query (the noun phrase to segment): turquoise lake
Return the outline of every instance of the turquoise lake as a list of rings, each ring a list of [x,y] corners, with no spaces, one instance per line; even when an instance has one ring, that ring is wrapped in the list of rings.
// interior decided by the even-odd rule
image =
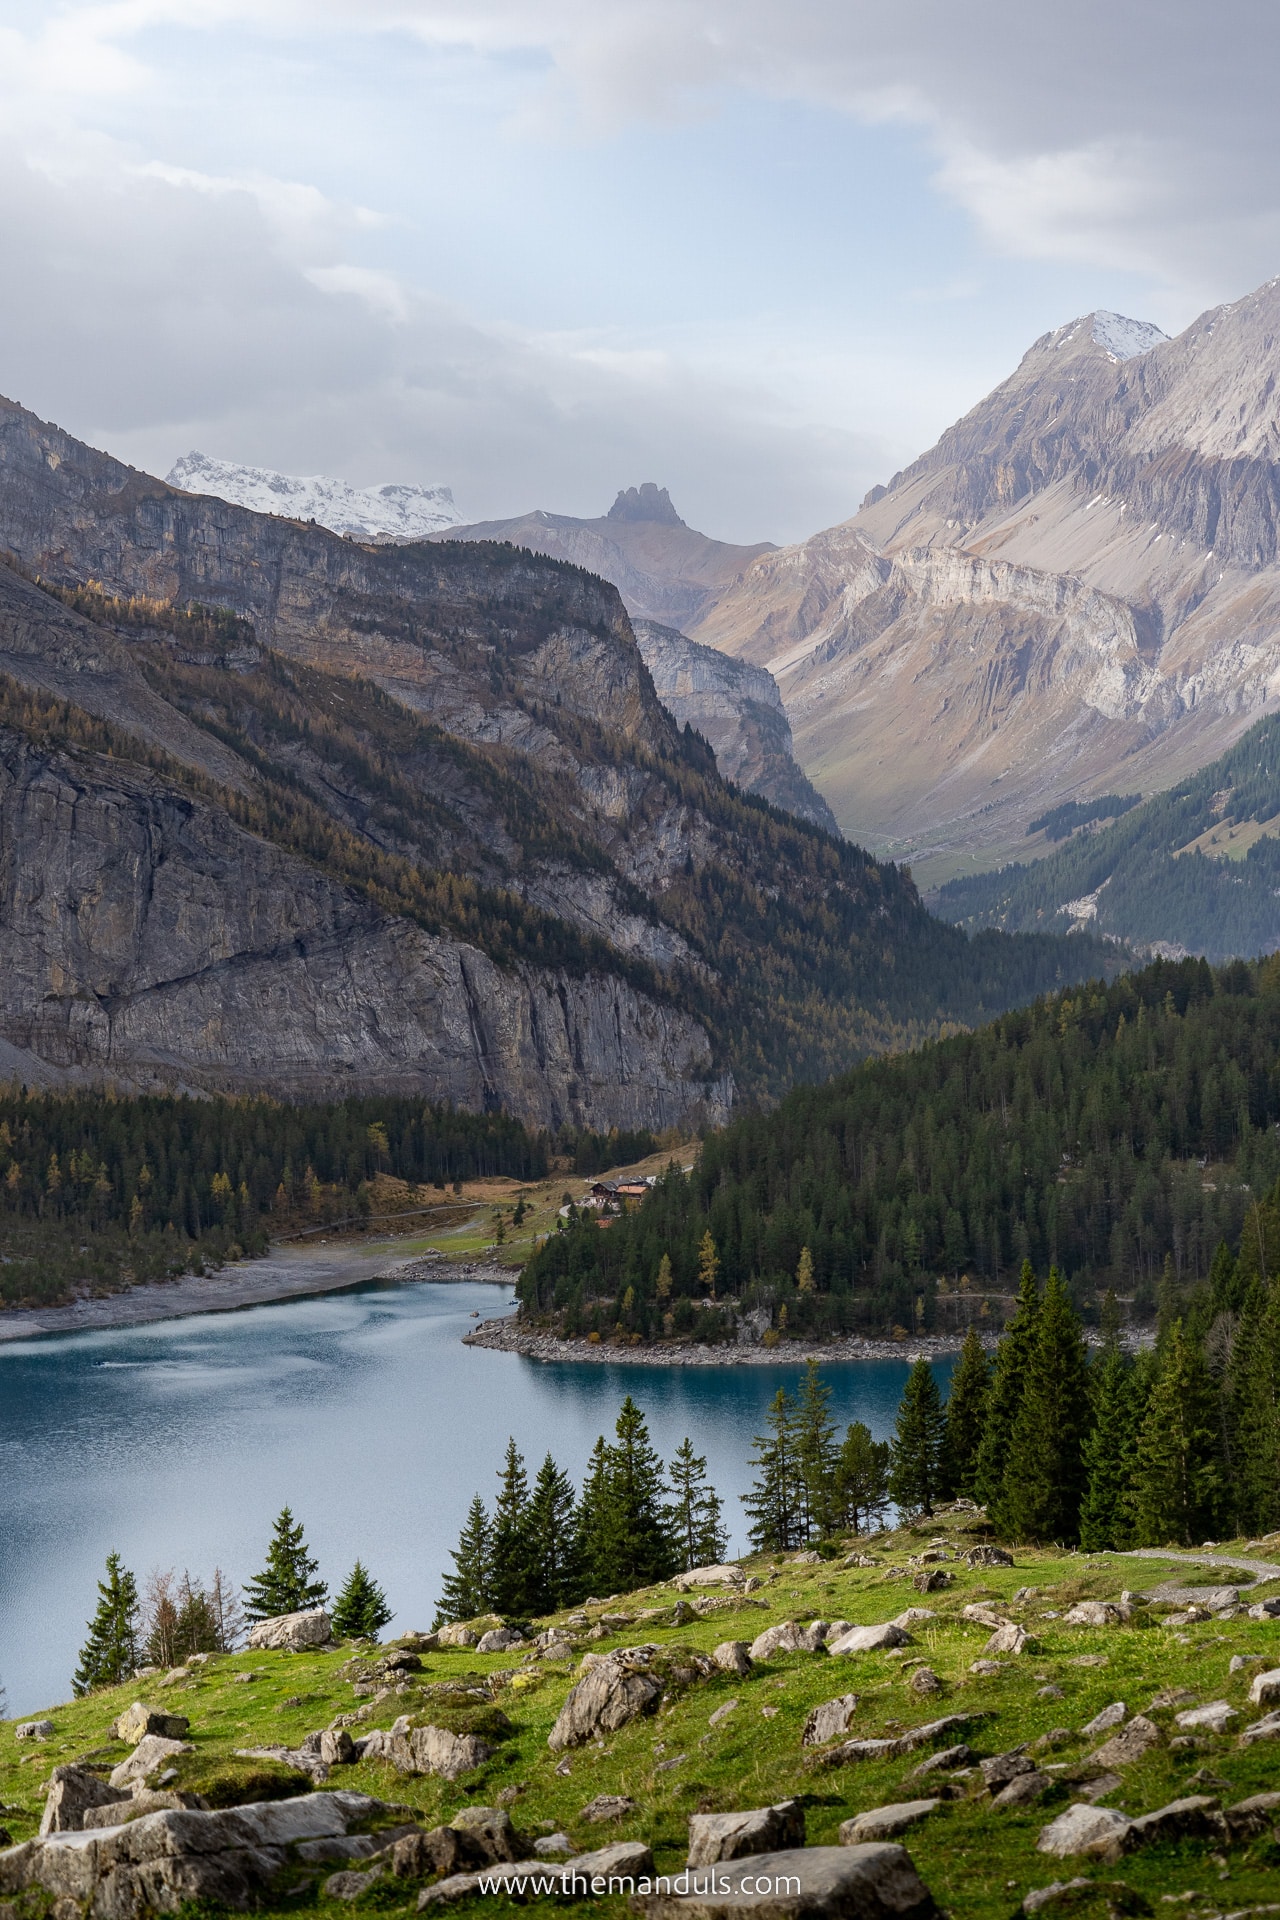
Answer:
[[[239,1583],[259,1570],[274,1514],[290,1503],[332,1589],[359,1555],[385,1587],[397,1616],[391,1632],[430,1627],[442,1575],[473,1492],[491,1499],[507,1435],[514,1434],[532,1473],[547,1450],[578,1480],[597,1435],[609,1430],[627,1391],[641,1404],[664,1459],[690,1434],[725,1501],[735,1552],[746,1548],[739,1494],[750,1485],[750,1446],[777,1386],[798,1381],[797,1365],[690,1368],[541,1363],[460,1345],[474,1309],[491,1318],[504,1296],[492,1286],[385,1282],[353,1291],[132,1328],[29,1341],[0,1347],[0,1676],[13,1715],[64,1700],[106,1555],[117,1548],[141,1583],[151,1569],[171,1567],[207,1577],[218,1564]],[[825,1368],[837,1420],[864,1419],[878,1438],[890,1433],[907,1364],[880,1360]],[[944,1388],[951,1361],[937,1363]]]

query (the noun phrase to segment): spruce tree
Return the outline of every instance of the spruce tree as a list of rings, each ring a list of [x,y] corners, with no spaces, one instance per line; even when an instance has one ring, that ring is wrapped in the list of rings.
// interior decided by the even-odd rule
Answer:
[[[608,1450],[603,1436],[599,1436],[590,1456],[575,1516],[575,1529],[585,1594],[604,1597],[612,1590],[609,1583],[614,1557],[612,1508],[610,1499]]]
[[[492,1608],[501,1615],[525,1620],[534,1609],[536,1579],[534,1550],[529,1527],[529,1491],[523,1458],[517,1449],[513,1438],[509,1438],[503,1466],[499,1473],[500,1489],[494,1508],[491,1539],[489,1585]]]
[[[668,1467],[667,1475],[673,1495],[670,1511],[670,1527],[681,1571],[720,1563],[727,1548],[727,1534],[722,1524],[722,1502],[708,1479],[706,1457],[694,1455],[691,1440],[686,1436]]]
[[[1227,1394],[1229,1484],[1235,1531],[1257,1535],[1268,1532],[1280,1524],[1280,1302],[1273,1291],[1269,1300],[1255,1282],[1250,1288],[1233,1342]]]
[[[1050,1269],[1026,1366],[1024,1388],[1012,1431],[1000,1496],[989,1510],[992,1521],[1002,1534],[1022,1540],[1071,1544],[1077,1539],[1086,1474],[1082,1451],[1091,1423],[1088,1363],[1079,1321],[1057,1268]]]
[[[801,1526],[803,1538],[824,1537],[835,1525],[836,1429],[829,1412],[831,1390],[821,1378],[816,1362],[807,1362],[805,1377],[795,1407],[796,1442],[802,1505]]]
[[[968,1331],[952,1376],[946,1406],[946,1429],[943,1463],[944,1489],[948,1497],[973,1497],[979,1447],[983,1431],[991,1383],[991,1372],[987,1354],[975,1330],[971,1327]]]
[[[739,1496],[751,1519],[747,1537],[758,1550],[785,1551],[800,1543],[803,1511],[800,1466],[794,1407],[784,1389],[779,1388],[767,1412],[768,1434],[755,1437],[752,1444],[757,1472],[750,1492]]]
[[[488,1515],[481,1497],[477,1495],[472,1499],[458,1544],[451,1552],[455,1570],[444,1577],[435,1626],[450,1622],[471,1620],[490,1609],[490,1566],[491,1530]]]
[[[1214,1388],[1202,1355],[1186,1340],[1181,1322],[1172,1322],[1138,1436],[1130,1495],[1134,1539],[1137,1545],[1196,1544],[1214,1527],[1221,1497]]]
[[[548,1451],[539,1470],[530,1497],[528,1516],[534,1566],[531,1612],[534,1616],[552,1613],[583,1598],[581,1563],[572,1481],[558,1467]]]
[[[362,1639],[376,1641],[382,1629],[393,1617],[384,1592],[358,1558],[337,1599],[332,1618],[333,1633],[337,1637],[347,1639]]]
[[[611,1591],[627,1591],[668,1578],[677,1568],[678,1554],[671,1534],[662,1462],[653,1447],[643,1415],[629,1395],[624,1399],[615,1427],[615,1442],[607,1448],[609,1505],[611,1510]]]
[[[872,1530],[879,1522],[889,1504],[888,1483],[890,1456],[889,1442],[876,1442],[864,1422],[849,1424],[837,1461],[836,1482],[840,1521],[855,1533]]]
[[[1131,1521],[1127,1500],[1137,1429],[1142,1410],[1136,1370],[1117,1344],[1108,1344],[1092,1371],[1093,1425],[1082,1450],[1087,1482],[1080,1514],[1080,1544],[1088,1551],[1120,1548],[1128,1543]]]
[[[251,1622],[320,1607],[327,1597],[327,1584],[313,1577],[318,1573],[318,1563],[308,1555],[302,1524],[294,1521],[290,1508],[286,1506],[276,1519],[265,1565],[261,1573],[245,1585],[245,1615]]]
[[[889,1491],[897,1505],[905,1511],[931,1515],[934,1501],[940,1497],[942,1455],[945,1436],[945,1417],[937,1381],[927,1360],[921,1359],[911,1367],[899,1407],[890,1453]]]
[[[137,1667],[139,1600],[135,1576],[122,1566],[120,1553],[113,1551],[107,1556],[104,1580],[98,1582],[98,1601],[72,1682],[73,1692],[80,1697],[97,1688],[114,1686],[129,1678]]]
[[[988,1507],[1000,1496],[1011,1437],[1024,1386],[1026,1365],[1032,1345],[1039,1308],[1039,1294],[1032,1265],[1027,1260],[1022,1267],[1017,1306],[997,1350],[984,1423],[974,1474],[975,1498]]]

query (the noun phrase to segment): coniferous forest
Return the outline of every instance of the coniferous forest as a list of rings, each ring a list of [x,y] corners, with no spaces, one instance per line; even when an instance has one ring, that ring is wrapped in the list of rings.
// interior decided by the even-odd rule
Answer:
[[[1076,1301],[1095,1319],[1099,1294],[1113,1288],[1140,1318],[1152,1314],[1166,1265],[1181,1286],[1207,1283],[1220,1242],[1237,1238],[1253,1200],[1270,1192],[1280,1174],[1280,959],[1213,969],[1204,961],[1159,962],[1141,972],[1046,999],[973,1032],[865,1065],[821,1087],[797,1089],[771,1113],[747,1113],[707,1141],[691,1176],[672,1169],[640,1207],[600,1232],[592,1216],[573,1217],[534,1254],[520,1282],[526,1313],[573,1333],[732,1339],[739,1310],[760,1310],[775,1337],[962,1327],[971,1312],[996,1327],[1025,1260],[1042,1272],[1056,1265]]]

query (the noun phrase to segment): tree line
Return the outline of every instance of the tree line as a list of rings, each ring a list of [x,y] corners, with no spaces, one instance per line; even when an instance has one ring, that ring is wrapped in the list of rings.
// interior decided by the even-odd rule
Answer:
[[[708,1139],[690,1176],[673,1167],[639,1207],[601,1233],[592,1217],[572,1217],[534,1253],[518,1285],[526,1315],[572,1334],[733,1339],[738,1312],[764,1310],[769,1338],[819,1338],[842,1332],[926,1331],[963,1308],[994,1332],[1023,1263],[1058,1268],[1082,1306],[1110,1288],[1131,1298],[1133,1313],[1150,1318],[1167,1256],[1181,1284],[1207,1280],[1220,1241],[1237,1237],[1250,1202],[1280,1178],[1280,957],[1213,970],[1205,961],[1158,962],[1140,972],[1058,994],[969,1033],[866,1064],[823,1086],[798,1088],[770,1112],[748,1111]]]

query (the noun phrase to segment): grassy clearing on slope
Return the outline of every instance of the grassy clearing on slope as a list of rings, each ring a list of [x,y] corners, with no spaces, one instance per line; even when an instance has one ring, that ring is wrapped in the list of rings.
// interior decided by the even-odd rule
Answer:
[[[1068,1728],[1064,1744],[1036,1759],[1064,1770],[1048,1801],[1007,1814],[974,1797],[944,1805],[904,1841],[935,1897],[959,1920],[1007,1920],[1026,1891],[1080,1871],[1126,1882],[1157,1906],[1162,1895],[1193,1893],[1189,1906],[1218,1911],[1274,1898],[1280,1846],[1268,1839],[1231,1852],[1221,1867],[1201,1843],[1153,1848],[1110,1868],[1052,1860],[1034,1851],[1037,1832],[1072,1800],[1071,1771],[1100,1743],[1077,1732],[1103,1706],[1122,1699],[1134,1713],[1166,1689],[1185,1688],[1200,1703],[1226,1698],[1248,1719],[1249,1671],[1227,1674],[1233,1653],[1257,1654],[1280,1666],[1280,1624],[1237,1618],[1175,1629],[1145,1608],[1123,1629],[1076,1629],[1039,1616],[1083,1598],[1109,1598],[1194,1572],[1184,1562],[1018,1549],[1015,1568],[966,1570],[952,1562],[953,1586],[922,1598],[904,1576],[760,1558],[748,1564],[764,1586],[680,1627],[635,1617],[646,1606],[669,1608],[679,1596],[667,1586],[584,1611],[631,1614],[631,1623],[590,1644],[594,1652],[647,1640],[711,1648],[729,1637],[747,1640],[782,1618],[885,1621],[912,1604],[934,1609],[902,1656],[796,1653],[759,1664],[748,1679],[719,1678],[690,1688],[658,1712],[563,1760],[547,1748],[547,1735],[576,1673],[569,1659],[512,1666],[519,1654],[480,1656],[469,1650],[429,1652],[407,1689],[376,1702],[356,1732],[389,1725],[403,1711],[424,1718],[421,1687],[483,1673],[516,1730],[485,1768],[460,1783],[400,1775],[385,1761],[335,1769],[329,1781],[416,1808],[431,1825],[467,1806],[505,1801],[518,1828],[531,1835],[563,1828],[582,1849],[633,1836],[651,1843],[661,1872],[684,1865],[690,1812],[752,1807],[797,1793],[805,1796],[809,1844],[834,1844],[840,1823],[858,1811],[932,1791],[908,1778],[929,1749],[898,1759],[824,1770],[799,1739],[811,1707],[850,1690],[860,1697],[852,1737],[896,1733],[949,1713],[975,1716],[961,1735],[984,1757]],[[128,1751],[110,1736],[111,1720],[136,1697],[189,1716],[197,1760],[206,1763],[244,1746],[289,1745],[362,1704],[343,1674],[352,1649],[332,1654],[239,1653],[215,1659],[169,1685],[155,1678],[50,1709],[55,1734],[35,1750],[0,1726],[0,1815],[16,1840],[34,1833],[49,1767],[82,1756],[111,1765]],[[1181,1752],[1164,1745],[1124,1771],[1123,1785],[1104,1801],[1134,1816],[1197,1790],[1220,1794],[1224,1804],[1280,1784],[1280,1742],[1240,1748],[1235,1736],[1202,1736]],[[1032,1632],[1041,1651],[1021,1656],[992,1678],[971,1674],[988,1630],[960,1618],[963,1605],[996,1600]],[[952,1515],[872,1542],[885,1568],[904,1569],[907,1555],[965,1524]],[[608,1827],[583,1823],[580,1809],[599,1793],[626,1794],[639,1804],[637,1814]],[[359,1904],[411,1911],[417,1884],[388,1880]],[[912,1663],[923,1658],[942,1679],[943,1694],[922,1700],[907,1688]],[[314,1893],[302,1903],[322,1914],[352,1912]],[[509,1912],[506,1900],[475,1901],[468,1913]],[[732,1699],[738,1706],[713,1728],[708,1717]],[[1171,1707],[1151,1714],[1173,1736]],[[1023,1585],[1038,1589],[1028,1601],[1012,1603]],[[622,1901],[604,1901],[605,1913],[622,1915]],[[1050,1684],[1063,1690],[1059,1698],[1037,1697]],[[1202,1769],[1221,1785],[1199,1784]]]

